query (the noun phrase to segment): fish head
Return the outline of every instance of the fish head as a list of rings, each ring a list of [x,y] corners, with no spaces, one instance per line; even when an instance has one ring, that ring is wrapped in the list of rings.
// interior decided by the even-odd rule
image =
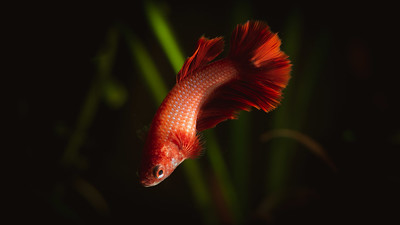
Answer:
[[[167,178],[184,159],[180,154],[178,146],[172,142],[168,142],[164,144],[158,146],[153,146],[145,150],[145,154],[143,157],[141,166],[139,170],[139,175],[140,183],[145,187],[149,187],[154,186],[158,184]]]

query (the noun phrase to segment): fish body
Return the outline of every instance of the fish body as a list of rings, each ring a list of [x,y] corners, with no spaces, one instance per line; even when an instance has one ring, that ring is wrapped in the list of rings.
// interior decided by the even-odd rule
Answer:
[[[165,98],[154,117],[147,137],[141,165],[139,172],[139,177],[143,186],[153,186],[159,183],[169,176],[181,162],[188,158],[196,158],[201,152],[201,145],[197,134],[201,131],[210,128],[227,119],[234,119],[240,110],[248,110],[252,107],[268,112],[278,105],[281,95],[281,91],[286,85],[290,76],[290,63],[285,54],[279,50],[280,41],[276,34],[271,33],[267,24],[256,21],[250,21],[243,25],[238,25],[232,35],[231,46],[231,51],[226,58],[210,63],[216,57],[222,52],[224,43],[222,38],[207,39],[203,37],[199,39],[195,53],[187,59],[177,77],[177,83]]]

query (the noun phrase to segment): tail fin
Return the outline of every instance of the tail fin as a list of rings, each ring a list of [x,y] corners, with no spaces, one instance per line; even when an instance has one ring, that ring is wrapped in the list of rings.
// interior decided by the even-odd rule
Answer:
[[[230,82],[220,87],[203,105],[197,121],[197,129],[199,131],[210,128],[227,119],[235,119],[238,111],[243,110],[249,111],[251,107],[264,110],[266,113],[277,107],[280,102],[283,88],[285,88],[290,78],[291,65],[287,55],[280,50],[281,41],[276,34],[271,32],[269,28],[265,23],[257,21],[250,21],[242,25],[238,25],[232,34],[230,52],[227,58],[235,62],[239,71],[239,79]]]
[[[246,86],[238,84],[241,88],[245,102],[254,107],[268,112],[277,107],[281,99],[282,89],[285,88],[290,78],[291,65],[287,55],[280,50],[281,42],[277,34],[271,32],[269,26],[262,22],[256,21],[250,21],[242,25],[238,25],[232,34],[231,41],[231,46],[230,53],[228,57],[238,63],[240,72],[241,79],[247,84]]]
[[[230,52],[228,57],[237,61],[248,64],[250,67],[266,69],[269,65],[273,64],[278,61],[285,62],[288,67],[290,68],[288,58],[280,49],[281,42],[277,34],[271,32],[269,26],[262,22],[258,21],[249,21],[243,25],[238,25],[232,34],[231,39]]]

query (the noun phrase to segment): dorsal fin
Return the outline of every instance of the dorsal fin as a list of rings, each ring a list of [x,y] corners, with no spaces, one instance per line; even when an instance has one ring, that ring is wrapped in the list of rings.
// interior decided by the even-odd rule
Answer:
[[[205,65],[219,55],[223,50],[224,42],[222,37],[218,37],[213,39],[208,39],[202,36],[198,41],[196,50],[191,57],[187,58],[181,69],[177,75],[177,81],[178,83],[194,71]]]

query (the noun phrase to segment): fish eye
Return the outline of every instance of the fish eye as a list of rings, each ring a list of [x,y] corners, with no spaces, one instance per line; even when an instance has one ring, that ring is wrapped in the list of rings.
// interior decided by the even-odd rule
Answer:
[[[164,172],[162,166],[160,165],[158,165],[154,167],[153,172],[154,177],[158,178],[159,179],[163,177],[164,176]]]

